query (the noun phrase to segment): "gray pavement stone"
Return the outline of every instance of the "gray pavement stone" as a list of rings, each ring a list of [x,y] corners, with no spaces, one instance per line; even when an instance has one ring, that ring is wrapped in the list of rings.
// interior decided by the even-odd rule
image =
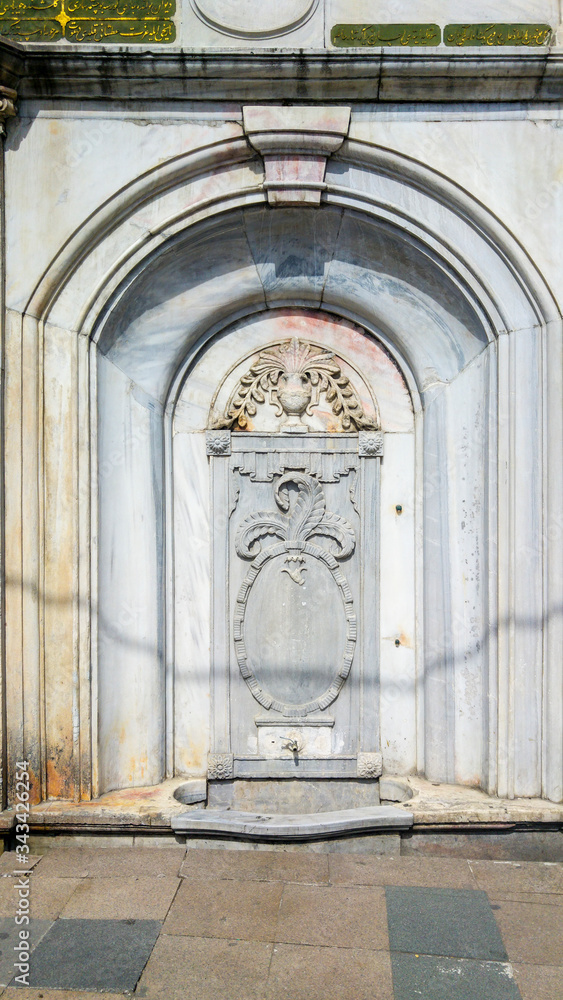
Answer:
[[[294,882],[311,884],[328,883],[329,879],[328,856],[298,854],[289,852],[214,850],[199,849],[188,851],[180,869],[180,875],[185,878],[205,879],[223,879]]]
[[[388,952],[359,949],[277,944],[274,949],[265,996],[265,1000],[323,1000],[336,997],[340,1000],[394,1000],[393,994],[390,957]]]
[[[81,884],[82,880],[66,878],[47,877],[42,879],[30,878],[29,887],[30,916],[34,918],[53,921],[58,917],[77,886]],[[0,917],[13,917],[17,908],[19,879],[14,877],[0,879]]]
[[[6,851],[0,855],[0,876],[9,876],[13,875],[15,870],[20,871],[26,871],[30,872],[37,868],[38,864],[42,861],[42,855],[27,855],[27,863],[22,864],[19,859],[19,855],[14,851]]]
[[[29,925],[16,926],[14,915],[0,919],[0,986],[6,986],[16,975],[20,975],[19,971],[14,969],[14,962],[16,958],[14,947],[20,939],[19,934],[20,930],[29,930],[29,943],[31,953],[52,925],[52,920],[38,920],[31,919]]]
[[[381,887],[341,886],[314,886],[285,884],[276,930],[276,942],[374,950],[389,950],[384,891]]]
[[[103,920],[59,919],[53,924],[32,953],[30,964],[29,986],[57,989],[123,992],[134,988],[150,955],[158,936],[161,925],[159,921],[141,920]]]
[[[395,885],[460,888],[478,888],[467,861],[446,858],[402,857],[375,857],[352,855],[346,856],[329,856],[330,881],[334,884],[381,885]]]
[[[505,963],[489,962],[400,953],[392,953],[394,1000],[413,1000],[420,997],[424,1000],[521,1000],[521,996],[513,976],[511,966]]]
[[[273,941],[281,896],[284,887],[282,883],[224,880],[200,880],[185,879],[177,893],[163,927],[163,934],[201,937],[226,938],[260,941]]]
[[[560,967],[519,964],[514,964],[514,973],[523,1000],[563,1000],[563,978]]]
[[[500,898],[506,898],[505,893],[525,892],[532,893],[557,894],[563,897],[563,864],[502,861],[469,861],[469,866],[475,878],[478,887]]]
[[[385,888],[391,951],[409,952],[425,955],[438,955],[487,961],[506,962],[507,955],[485,891],[476,890],[389,886]]]
[[[106,919],[120,920],[127,919],[164,921],[181,880],[176,877],[135,876],[119,877],[110,880],[98,876],[79,880],[76,888],[60,915],[65,918]],[[68,882],[72,880],[65,879],[57,881]]]
[[[264,993],[273,946],[266,942],[211,938],[177,937],[162,935],[157,942],[135,992],[135,997],[157,1000],[264,1000]]]
[[[500,929],[510,961],[541,965],[559,966],[563,976],[563,910],[560,906],[508,902],[503,900],[492,904],[495,918]]]
[[[37,869],[37,877],[51,876],[80,878],[97,876],[109,878],[131,876],[177,876],[186,852],[182,847],[165,849],[122,847],[120,848],[52,848],[43,856]]]

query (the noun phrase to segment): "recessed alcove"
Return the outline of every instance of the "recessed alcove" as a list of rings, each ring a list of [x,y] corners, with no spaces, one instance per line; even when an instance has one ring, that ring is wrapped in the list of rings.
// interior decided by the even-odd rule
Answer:
[[[426,773],[477,784],[485,780],[488,741],[486,630],[488,607],[488,517],[485,502],[497,349],[482,311],[464,286],[432,252],[402,231],[352,211],[326,207],[319,210],[257,209],[235,212],[167,242],[117,296],[98,329],[99,587],[98,661],[100,788],[159,782],[165,773],[205,776],[212,742],[210,638],[212,593],[209,473],[205,436],[214,407],[220,409],[249,358],[265,346],[293,337],[336,351],[377,402],[384,440],[379,499],[378,554],[372,571],[378,582],[377,675],[369,702],[383,764],[388,773]],[[247,754],[256,754],[259,736],[255,727],[247,732]],[[463,633],[450,625],[470,616],[473,625]]]

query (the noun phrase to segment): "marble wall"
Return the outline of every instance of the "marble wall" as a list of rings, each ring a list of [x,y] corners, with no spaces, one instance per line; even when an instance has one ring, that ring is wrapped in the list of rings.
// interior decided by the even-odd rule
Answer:
[[[27,756],[43,797],[86,798],[112,788],[159,783],[168,773],[204,775],[209,744],[209,501],[204,436],[210,397],[225,370],[289,315],[321,328],[326,322],[360,359],[376,385],[387,442],[381,480],[381,747],[386,773],[422,773],[434,780],[482,786],[493,793],[561,799],[563,511],[561,381],[561,114],[556,108],[525,105],[356,105],[337,142],[319,108],[316,127],[303,128],[281,108],[272,115],[273,151],[293,188],[317,184],[319,207],[298,207],[290,194],[271,206],[260,149],[247,141],[242,106],[231,103],[113,105],[23,101],[6,137],[6,305],[5,358],[7,738],[14,760]],[[311,182],[310,156],[324,167]],[[537,20],[556,15],[537,3]]]

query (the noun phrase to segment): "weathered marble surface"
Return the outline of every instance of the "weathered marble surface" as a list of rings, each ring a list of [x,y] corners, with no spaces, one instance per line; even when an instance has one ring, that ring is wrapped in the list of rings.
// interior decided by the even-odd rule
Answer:
[[[176,833],[181,834],[193,832],[204,833],[228,833],[242,835],[254,839],[314,839],[335,834],[365,830],[406,829],[412,826],[413,815],[404,810],[388,806],[377,806],[311,814],[279,815],[274,814],[268,815],[247,813],[230,810],[193,810],[183,816],[173,817],[172,826]]]
[[[87,796],[97,789],[159,781],[167,769],[194,776],[204,774],[209,720],[206,578],[208,554],[207,486],[201,429],[211,381],[230,365],[205,366],[205,359],[220,358],[227,328],[235,356],[247,338],[251,350],[265,310],[314,309],[339,318],[352,342],[355,323],[380,342],[402,372],[413,406],[383,388],[391,369],[374,359],[370,377],[379,381],[387,444],[382,470],[382,565],[387,585],[382,596],[381,707],[384,766],[498,790],[503,794],[561,799],[562,484],[559,167],[560,112],[544,107],[357,107],[350,138],[330,161],[320,210],[267,209],[261,161],[242,136],[241,109],[219,104],[154,108],[146,98],[141,110],[111,106],[112,130],[76,165],[65,159],[64,144],[90,139],[96,115],[66,104],[38,117],[34,107],[12,129],[6,154],[8,311],[5,342],[7,710],[10,746],[29,757],[42,794]],[[173,583],[189,614],[177,621],[176,646],[170,644],[170,605],[163,596]],[[177,408],[174,469],[169,463],[174,403],[187,372],[189,406]],[[170,516],[178,518],[176,562],[171,561]]]

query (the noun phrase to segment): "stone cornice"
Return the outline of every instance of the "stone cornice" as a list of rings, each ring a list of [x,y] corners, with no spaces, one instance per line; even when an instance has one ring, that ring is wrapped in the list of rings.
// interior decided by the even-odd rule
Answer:
[[[563,96],[563,48],[523,50],[519,49],[446,51],[426,52],[383,49],[362,53],[322,50],[187,50],[170,48],[148,51],[111,47],[56,45],[27,46],[2,40],[0,44],[0,81],[7,87],[17,88],[21,99],[138,100],[216,100],[241,101],[274,100],[345,102],[559,101]]]

